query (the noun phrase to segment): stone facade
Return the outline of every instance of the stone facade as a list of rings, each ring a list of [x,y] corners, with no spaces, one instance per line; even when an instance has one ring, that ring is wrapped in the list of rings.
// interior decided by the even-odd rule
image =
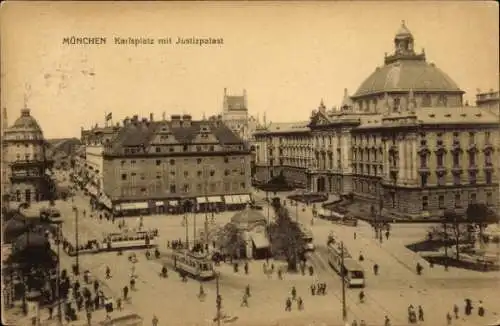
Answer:
[[[8,129],[4,131],[4,136],[2,141],[5,169],[5,177],[9,182],[5,184],[4,194],[9,194],[11,200],[19,202],[26,202],[46,200],[52,200],[55,188],[51,178],[51,171],[53,163],[46,155],[47,143],[43,136],[43,132],[38,123],[30,114],[30,110],[26,108],[21,110],[21,116]]]
[[[416,54],[413,45],[413,36],[403,23],[394,40],[395,47],[394,54],[385,57],[385,66],[376,69],[351,97],[346,90],[340,108],[327,109],[322,100],[317,110],[312,112],[309,122],[299,131],[285,128],[285,132],[270,128],[256,132],[255,136],[258,149],[257,161],[259,178],[267,180],[277,171],[291,171],[283,175],[303,180],[303,175],[290,172],[303,169],[307,182],[307,189],[311,191],[344,194],[352,193],[356,199],[365,202],[388,215],[415,218],[442,215],[445,208],[454,208],[458,211],[463,211],[469,203],[481,202],[497,209],[499,204],[498,154],[500,150],[499,116],[489,109],[462,105],[463,91],[443,72],[434,65],[426,62],[425,53]],[[300,133],[301,141],[295,145],[294,141]],[[288,152],[286,148],[298,148]],[[282,152],[275,152],[281,146]]]

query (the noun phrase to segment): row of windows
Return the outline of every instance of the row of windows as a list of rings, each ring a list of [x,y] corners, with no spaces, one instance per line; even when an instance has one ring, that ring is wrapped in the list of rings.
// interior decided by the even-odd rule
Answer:
[[[462,196],[459,192],[454,195],[454,204],[455,208],[462,208],[463,203],[462,202]],[[440,194],[438,197],[438,209],[446,209],[445,196]],[[493,196],[492,192],[486,192],[486,205],[490,206],[494,205]],[[422,196],[422,210],[426,211],[429,207],[429,196]],[[477,203],[477,197],[476,193],[469,193],[469,204],[473,204]]]
[[[424,153],[420,154],[420,167],[427,167],[428,159],[431,156]],[[460,159],[461,153],[455,152],[451,153],[453,162],[453,166],[460,166]],[[475,152],[468,152],[469,164],[471,166],[476,166],[476,158],[477,156]],[[444,161],[445,155],[442,153],[436,153],[437,165],[438,167],[442,167],[444,165]],[[492,166],[492,157],[491,152],[484,152],[485,166]]]
[[[161,186],[157,185],[151,185],[150,187],[134,188],[122,188],[122,195],[135,195],[139,192],[144,196],[150,194],[154,194],[158,192]],[[207,192],[213,193],[218,191],[219,183],[208,183],[206,184],[196,184],[195,189],[197,194],[201,194]],[[188,193],[192,192],[193,188],[191,184],[184,184],[180,186],[173,184],[168,185],[168,190],[170,194]],[[223,182],[223,191],[225,192],[245,190],[246,188],[246,183],[242,182],[241,183],[233,182],[232,184],[228,182]]]
[[[174,159],[169,159],[168,164],[172,166],[175,165],[178,160]],[[196,162],[198,165],[203,163],[204,162],[208,161],[201,158],[196,158]],[[155,160],[155,164],[158,166],[162,164],[163,160],[157,159],[159,160]],[[224,163],[229,163],[229,160],[230,161],[228,157],[223,157]],[[135,160],[130,160],[129,162],[132,166],[138,162]],[[126,160],[121,160],[120,164],[123,166],[128,162]],[[241,163],[245,163],[245,158],[243,157],[239,157]],[[183,164],[189,163],[188,159],[184,159]],[[232,157],[231,161],[234,161],[238,159],[237,157]],[[214,161],[214,158],[210,158],[210,161]],[[141,164],[145,162],[145,160],[141,160]]]
[[[236,175],[237,174],[241,175],[245,175],[245,171],[243,170],[233,169],[232,171],[228,169],[224,169],[224,176]],[[208,173],[204,175],[203,171],[199,170],[195,173],[197,177],[205,177],[209,176],[212,177],[216,176],[216,172],[217,171],[213,170],[208,171]],[[125,173],[121,173],[121,179],[122,181],[126,181],[128,179],[129,175]],[[156,175],[156,179],[160,179],[165,175],[161,172],[157,172]],[[184,177],[188,177],[190,176],[189,171],[184,171],[183,174]],[[145,180],[146,176],[143,172],[142,174],[141,172],[140,177],[141,180]],[[169,174],[174,177],[176,176],[176,171],[170,171]],[[131,178],[137,176],[137,173],[133,172],[129,174]]]
[[[470,174],[468,179],[469,183],[473,185],[477,183],[477,172],[473,171],[472,171],[468,173]],[[493,182],[493,175],[491,171],[485,171],[485,183],[488,184],[492,184]],[[425,188],[428,184],[428,179],[429,175],[424,173],[420,175],[421,181],[421,186]],[[437,184],[438,186],[442,186],[446,185],[446,176],[444,175],[438,175],[437,178]],[[462,183],[462,179],[460,175],[456,174],[454,175],[453,176],[453,185],[461,185]]]

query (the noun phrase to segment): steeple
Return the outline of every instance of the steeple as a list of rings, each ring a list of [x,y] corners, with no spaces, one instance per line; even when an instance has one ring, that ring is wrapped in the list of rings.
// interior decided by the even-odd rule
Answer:
[[[319,112],[320,112],[324,113],[326,109],[326,105],[325,107],[323,99],[321,99],[320,104],[318,108]]]
[[[386,55],[384,60],[386,64],[389,64],[399,60],[412,60],[425,61],[425,55],[423,52],[420,54],[416,54],[414,48],[414,38],[411,32],[406,25],[405,21],[402,19],[401,25],[396,34],[394,38],[394,53],[388,56]]]

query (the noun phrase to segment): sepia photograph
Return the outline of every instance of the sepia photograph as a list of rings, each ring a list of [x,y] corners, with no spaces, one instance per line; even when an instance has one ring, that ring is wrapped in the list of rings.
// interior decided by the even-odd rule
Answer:
[[[1,206],[1,323],[10,326],[446,326],[500,326],[500,139],[499,4],[491,1],[4,1],[0,7]]]

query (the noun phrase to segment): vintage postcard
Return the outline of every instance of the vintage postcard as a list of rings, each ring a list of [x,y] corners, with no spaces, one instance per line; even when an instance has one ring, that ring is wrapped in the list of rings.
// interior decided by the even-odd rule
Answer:
[[[16,326],[40,325],[267,326],[433,326],[446,325],[477,326],[500,325],[500,300],[497,293],[500,279],[500,177],[499,18],[498,3],[490,1],[368,1],[274,2],[8,1],[1,4],[0,19],[2,174],[1,202],[2,210],[2,324]]]

